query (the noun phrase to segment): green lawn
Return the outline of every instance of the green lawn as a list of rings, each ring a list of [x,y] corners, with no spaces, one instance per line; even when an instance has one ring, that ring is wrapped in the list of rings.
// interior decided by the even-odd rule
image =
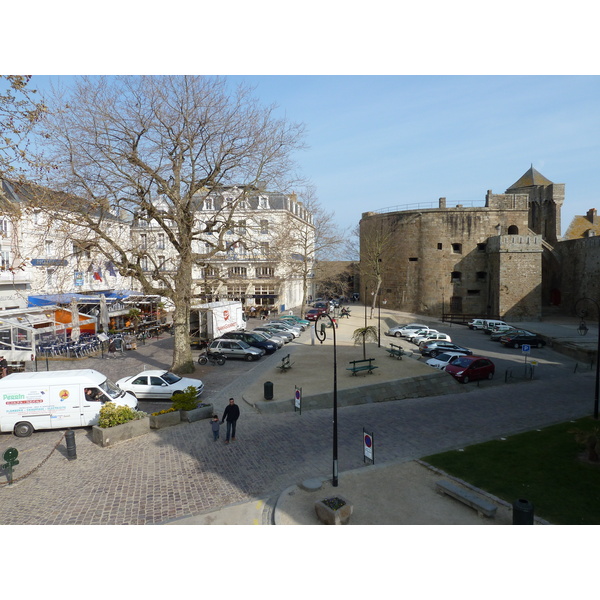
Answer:
[[[555,524],[600,524],[600,463],[591,463],[580,458],[585,455],[583,445],[577,443],[573,430],[590,430],[599,424],[592,419],[587,418],[570,422],[493,441],[423,458],[425,462],[488,492],[512,504],[516,499],[525,499],[533,503],[535,515]]]

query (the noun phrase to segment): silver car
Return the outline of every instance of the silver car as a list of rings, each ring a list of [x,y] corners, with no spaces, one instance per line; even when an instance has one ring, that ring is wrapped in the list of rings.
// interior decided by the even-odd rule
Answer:
[[[218,352],[224,355],[228,358],[241,358],[248,361],[257,360],[261,358],[265,354],[265,350],[251,346],[242,340],[238,340],[224,339],[220,338],[213,341],[207,348],[207,352]]]
[[[255,327],[253,331],[257,331],[265,333],[269,335],[275,335],[283,339],[286,344],[294,339],[294,337],[291,333],[281,330],[277,330],[276,328],[268,326],[263,325]]]

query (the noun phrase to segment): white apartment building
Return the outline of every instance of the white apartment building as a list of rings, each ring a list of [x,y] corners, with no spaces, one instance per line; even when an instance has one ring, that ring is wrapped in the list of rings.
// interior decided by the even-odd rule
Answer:
[[[198,194],[195,199],[193,251],[204,257],[193,269],[193,295],[198,304],[226,300],[240,300],[247,309],[253,306],[281,311],[298,306],[302,303],[304,281],[303,270],[308,269],[311,273],[314,242],[314,231],[312,216],[294,194],[273,193],[258,189],[247,192],[235,186]],[[166,272],[175,267],[174,252],[163,230],[151,221],[135,218],[131,234],[137,238],[139,247],[147,248],[149,256],[146,268],[150,270],[157,264],[160,270]],[[218,232],[222,227],[227,222],[223,246],[214,252],[219,243]],[[210,224],[214,224],[214,232],[210,233]],[[154,206],[161,208],[160,199]]]
[[[312,216],[293,194],[270,193],[257,188],[248,193],[235,186],[197,195],[194,216],[198,234],[194,235],[193,249],[201,255],[212,255],[194,268],[192,292],[198,303],[232,299],[241,300],[248,309],[253,306],[284,310],[298,306],[302,303],[304,282],[311,279],[314,239]],[[85,239],[85,231],[53,220],[47,214],[27,207],[27,188],[3,180],[0,199],[0,310],[27,307],[29,296],[71,294],[109,294],[117,290],[140,290],[140,285],[131,277],[123,277],[109,261],[94,249],[74,240]],[[139,258],[145,272],[158,268],[164,274],[177,267],[174,250],[165,231],[152,221],[136,218],[131,223],[115,217],[106,222],[113,236],[122,237]],[[215,232],[229,215],[223,246],[214,254],[213,249],[218,235],[205,232],[207,223],[215,223]],[[160,207],[160,198],[155,205]]]

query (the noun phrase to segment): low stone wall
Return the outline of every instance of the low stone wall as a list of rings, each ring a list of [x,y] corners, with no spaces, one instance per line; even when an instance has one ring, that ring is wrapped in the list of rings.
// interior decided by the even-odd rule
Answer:
[[[338,389],[338,407],[342,407],[412,398],[457,393],[457,387],[462,385],[442,371],[436,371],[429,374],[389,381],[379,382],[342,390]],[[294,403],[292,399],[276,401],[266,401],[258,403],[252,403],[245,397],[244,399],[261,413],[278,413],[294,411]],[[330,408],[332,401],[332,390],[322,393],[303,397],[301,406],[302,410]],[[463,385],[461,391],[469,391]]]
[[[125,423],[109,428],[101,428],[97,426],[92,426],[92,441],[97,444],[103,447],[109,446],[125,440],[145,434],[150,431],[150,418],[143,418]]]

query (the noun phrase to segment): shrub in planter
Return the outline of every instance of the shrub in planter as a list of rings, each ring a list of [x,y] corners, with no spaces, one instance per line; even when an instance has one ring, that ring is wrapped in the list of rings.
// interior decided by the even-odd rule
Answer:
[[[98,426],[102,428],[108,428],[131,421],[142,419],[148,416],[144,411],[137,411],[127,406],[117,406],[115,403],[107,402],[101,408],[99,412],[99,421]]]
[[[190,411],[198,407],[199,402],[197,396],[197,390],[193,385],[180,392],[175,392],[172,397],[172,406],[174,410]]]

